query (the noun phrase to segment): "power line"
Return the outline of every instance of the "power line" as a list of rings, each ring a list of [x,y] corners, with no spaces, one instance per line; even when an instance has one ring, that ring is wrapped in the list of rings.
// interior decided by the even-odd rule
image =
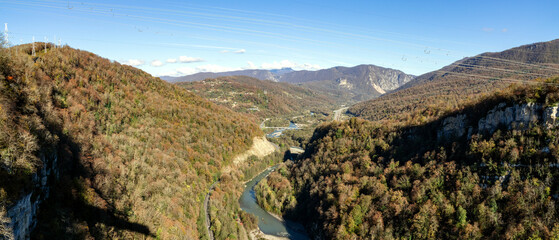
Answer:
[[[466,68],[471,68],[484,69],[487,71],[499,71],[506,72],[523,75],[538,76],[548,76],[549,74],[536,73],[524,72],[518,72],[521,70],[517,69],[516,70],[497,68],[484,66],[478,65],[459,63],[455,63],[448,65],[450,66],[454,65],[455,66]],[[555,71],[555,72],[559,73],[559,69]]]
[[[309,42],[313,42],[321,44],[327,44],[340,45],[337,43],[306,38],[296,37],[289,35],[280,34],[272,32],[255,30],[250,29],[201,23],[197,22],[185,21],[163,18],[152,17],[129,14],[121,14],[106,10],[98,10],[76,7],[71,11],[77,11],[102,14],[132,18],[149,22],[160,23],[179,26],[187,26],[199,28],[235,33],[244,32],[244,34],[253,35],[270,38],[276,38],[281,40]],[[426,47],[426,45],[400,41],[392,39],[388,39],[372,36],[362,35],[319,28],[309,27],[302,25],[284,24],[285,26],[305,29],[306,31],[310,30],[330,33],[336,36],[344,35],[350,39],[364,39],[384,41],[407,45],[422,49]],[[35,3],[17,3],[15,4],[25,5],[47,7],[51,8],[64,9],[64,7],[58,7],[51,5],[39,4]],[[91,5],[113,6],[131,9],[136,9],[139,7],[131,7],[118,5],[98,4],[93,4],[87,3]],[[427,46],[428,48],[435,49],[442,51],[451,52],[451,50],[442,49],[430,46]],[[167,12],[174,10],[157,9],[154,11]],[[42,1],[49,3],[62,3],[55,1]],[[150,9],[149,8],[151,16],[154,10]],[[373,49],[363,48],[367,50],[371,50]],[[256,22],[258,19],[254,19]],[[139,9],[144,10],[144,8]]]
[[[530,66],[534,67],[543,68],[549,69],[555,71],[559,71],[559,69],[543,65],[533,64],[511,60],[501,58],[497,58],[481,55],[477,55],[479,56],[475,56],[474,58],[476,57],[490,59],[498,61],[513,63],[519,65],[523,65]]]

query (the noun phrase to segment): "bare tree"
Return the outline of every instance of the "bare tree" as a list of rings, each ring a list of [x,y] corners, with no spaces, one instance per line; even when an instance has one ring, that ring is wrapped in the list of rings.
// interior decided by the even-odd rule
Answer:
[[[6,216],[6,212],[4,206],[0,207],[0,240],[13,240],[14,238],[11,229],[7,226],[10,222],[10,219]]]

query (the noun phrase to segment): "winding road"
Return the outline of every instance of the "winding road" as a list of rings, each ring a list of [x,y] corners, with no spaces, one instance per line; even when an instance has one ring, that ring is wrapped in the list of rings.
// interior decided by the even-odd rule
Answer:
[[[336,121],[341,121],[342,114],[346,112],[349,108],[350,107],[346,107],[338,109],[334,111],[333,110],[334,114],[333,120]]]
[[[204,203],[205,215],[205,220],[207,231],[208,236],[210,240],[214,240],[213,232],[212,232],[210,228],[211,226],[210,217],[208,209],[209,203],[209,199],[212,191],[215,187],[216,184],[219,183],[219,180],[217,180],[211,185],[208,192],[205,197]]]

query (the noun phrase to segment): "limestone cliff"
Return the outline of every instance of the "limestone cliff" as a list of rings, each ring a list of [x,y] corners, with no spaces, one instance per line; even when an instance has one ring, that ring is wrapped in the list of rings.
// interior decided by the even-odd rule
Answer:
[[[508,105],[505,103],[500,103],[485,114],[483,117],[476,121],[463,114],[459,114],[447,117],[441,121],[441,125],[437,133],[437,139],[442,140],[454,137],[461,137],[466,134],[469,139],[473,133],[485,133],[490,134],[496,131],[499,127],[503,126],[509,129],[524,129],[528,127],[532,124],[543,124],[546,128],[550,128],[559,124],[557,106],[551,106],[545,107],[537,103],[529,103]]]
[[[58,155],[55,153],[43,153],[41,155],[41,159],[43,164],[39,170],[32,176],[32,184],[33,188],[28,192],[23,194],[23,196],[7,209],[7,216],[10,220],[7,227],[11,232],[15,240],[25,239],[29,239],[31,232],[37,223],[36,219],[39,207],[42,202],[47,199],[50,193],[50,187],[53,181],[59,177],[60,173],[57,167],[58,161]]]

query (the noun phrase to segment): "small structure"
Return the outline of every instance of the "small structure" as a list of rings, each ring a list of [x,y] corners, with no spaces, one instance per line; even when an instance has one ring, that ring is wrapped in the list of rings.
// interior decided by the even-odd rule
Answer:
[[[289,149],[289,155],[291,160],[292,160],[303,154],[305,151],[301,147],[291,146]]]

